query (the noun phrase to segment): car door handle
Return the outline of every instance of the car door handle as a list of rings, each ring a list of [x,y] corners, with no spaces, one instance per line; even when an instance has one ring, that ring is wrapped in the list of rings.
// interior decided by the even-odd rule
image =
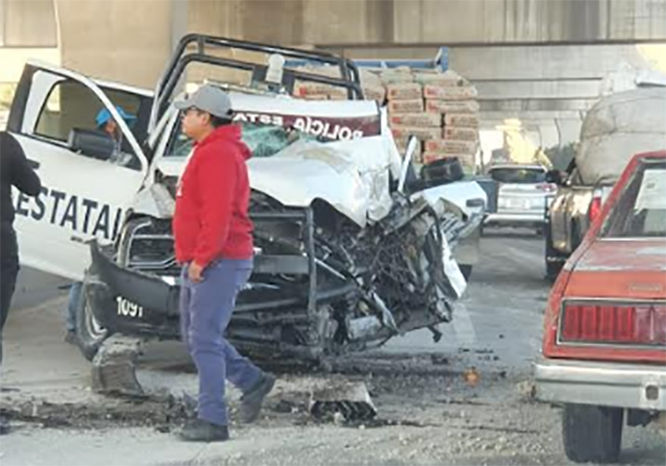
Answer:
[[[40,165],[40,163],[36,161],[29,159],[27,159],[28,164],[31,168],[35,170],[39,169]]]

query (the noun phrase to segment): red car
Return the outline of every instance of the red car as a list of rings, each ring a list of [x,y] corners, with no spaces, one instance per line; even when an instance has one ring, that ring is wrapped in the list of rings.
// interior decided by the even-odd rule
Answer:
[[[666,413],[666,151],[636,155],[626,168],[580,246],[570,258],[552,288],[545,314],[542,357],[535,367],[538,398],[563,405],[563,441],[567,458],[577,462],[612,462],[617,460],[620,452],[623,425],[646,425]]]

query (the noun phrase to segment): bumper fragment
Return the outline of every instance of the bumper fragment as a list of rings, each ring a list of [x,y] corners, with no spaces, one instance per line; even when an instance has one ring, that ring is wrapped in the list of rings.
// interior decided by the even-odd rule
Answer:
[[[484,222],[487,225],[492,224],[521,225],[540,225],[544,224],[544,218],[543,213],[510,213],[499,212],[495,213],[491,213],[487,215]]]

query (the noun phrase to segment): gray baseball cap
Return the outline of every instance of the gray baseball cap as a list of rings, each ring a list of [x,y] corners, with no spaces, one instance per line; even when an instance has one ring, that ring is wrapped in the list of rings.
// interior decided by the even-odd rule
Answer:
[[[174,106],[180,110],[184,110],[193,107],[217,117],[222,118],[231,118],[233,112],[230,98],[226,92],[219,88],[209,84],[204,84],[194,93],[186,96],[182,99],[178,99],[174,102]]]

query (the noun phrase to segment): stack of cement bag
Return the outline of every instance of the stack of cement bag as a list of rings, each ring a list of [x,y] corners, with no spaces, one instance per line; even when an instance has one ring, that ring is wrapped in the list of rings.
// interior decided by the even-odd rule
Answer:
[[[440,114],[443,120],[443,128],[440,138],[425,142],[425,148],[423,158],[424,165],[447,157],[458,157],[466,172],[473,172],[475,163],[475,156],[478,150],[479,138],[478,130],[479,126],[477,91],[469,82],[452,71],[441,73],[420,73],[416,79],[423,81],[424,89],[425,108],[426,112]]]
[[[386,88],[378,75],[370,71],[363,69],[360,70],[361,84],[366,100],[374,100],[381,105],[385,102],[386,96]]]
[[[453,71],[441,72],[426,70],[413,71],[408,68],[399,68],[381,72],[380,77],[387,90],[389,122],[399,150],[404,151],[409,137],[414,135],[422,142],[422,146],[416,155],[414,162],[426,164],[448,157],[458,157],[466,172],[474,172],[475,158],[478,147],[479,108],[476,88]]]
[[[422,142],[428,140],[436,139],[441,137],[441,115],[425,112],[423,96],[423,86],[419,83],[415,82],[413,73],[407,68],[398,68],[398,69],[383,71],[380,76],[387,90],[389,123],[399,150],[404,153],[410,136],[415,136]],[[414,162],[422,164],[422,156],[423,148],[421,144],[414,155]]]
[[[479,145],[479,105],[477,101],[477,90],[470,82],[453,71],[417,70],[406,67],[389,69],[361,69],[361,82],[366,98],[388,106],[389,123],[399,150],[404,153],[409,137],[414,135],[422,142],[414,155],[414,163],[427,164],[446,158],[457,157],[467,173],[474,172],[475,158]],[[299,97],[311,100],[347,100],[347,93],[345,89],[310,82],[297,84],[294,94]],[[302,70],[339,78],[339,69],[335,67],[307,67]]]
[[[295,84],[294,95],[307,100],[348,100],[348,90],[342,87],[310,82],[298,82]],[[378,75],[366,70],[360,70],[361,83],[366,100],[375,100],[381,104],[385,101],[386,91]],[[340,72],[339,68],[331,66],[310,66],[300,68],[301,71],[312,73],[335,78],[340,78]]]
[[[348,100],[348,92],[346,88],[313,82],[297,81],[293,92],[294,96],[309,100]],[[321,66],[318,67],[308,66],[299,69],[302,71],[329,77],[340,78],[340,73],[339,68],[335,67]]]

